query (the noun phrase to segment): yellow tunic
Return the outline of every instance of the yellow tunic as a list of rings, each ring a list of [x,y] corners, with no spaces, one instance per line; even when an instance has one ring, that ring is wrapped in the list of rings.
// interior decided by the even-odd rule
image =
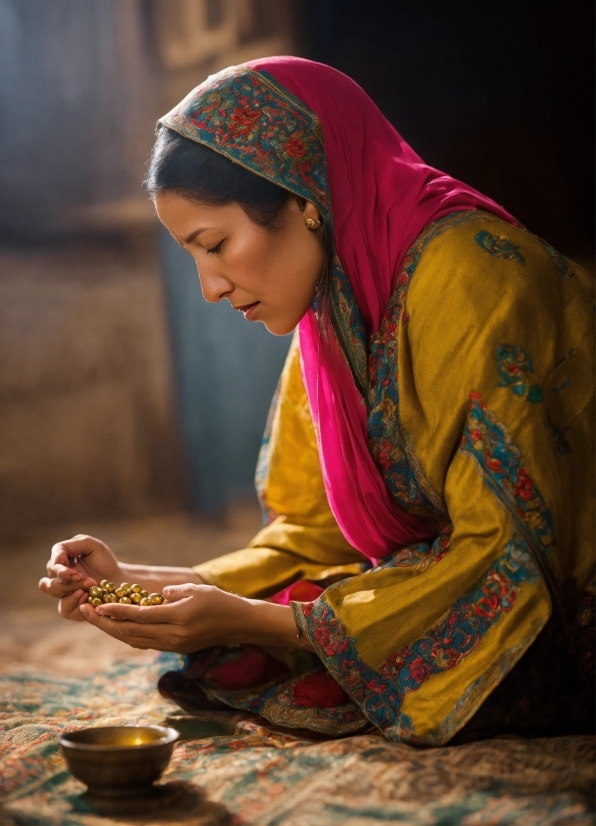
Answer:
[[[438,519],[438,540],[405,548],[373,568],[343,537],[327,503],[308,403],[302,380],[297,339],[290,350],[261,459],[262,495],[269,522],[248,547],[195,567],[206,582],[249,597],[268,596],[300,578],[322,583],[327,589],[313,604],[293,603],[297,621],[331,674],[359,709],[359,713],[393,739],[430,744],[446,743],[472,717],[537,638],[550,616],[558,617],[551,593],[566,610],[565,628],[572,660],[582,656],[593,605],[594,579],[593,286],[589,275],[530,233],[483,213],[473,211],[427,227],[410,252],[411,280],[394,298],[400,305],[398,329],[389,328],[390,314],[373,340],[384,346],[391,334],[399,395],[394,411],[402,450],[417,488],[425,493],[426,508],[412,502],[409,510]]]

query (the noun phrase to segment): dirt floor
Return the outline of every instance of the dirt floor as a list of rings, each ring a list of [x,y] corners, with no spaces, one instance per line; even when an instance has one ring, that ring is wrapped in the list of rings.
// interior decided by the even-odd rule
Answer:
[[[234,505],[225,523],[219,524],[199,519],[186,512],[131,520],[94,521],[36,530],[27,540],[0,546],[3,573],[0,579],[0,673],[9,673],[26,666],[76,675],[91,674],[121,660],[150,660],[154,653],[135,650],[107,636],[85,623],[66,622],[57,613],[57,603],[40,592],[36,585],[45,572],[45,566],[53,543],[80,533],[88,533],[105,541],[123,562],[189,566],[243,547],[261,527],[261,515],[257,504],[251,502]]]

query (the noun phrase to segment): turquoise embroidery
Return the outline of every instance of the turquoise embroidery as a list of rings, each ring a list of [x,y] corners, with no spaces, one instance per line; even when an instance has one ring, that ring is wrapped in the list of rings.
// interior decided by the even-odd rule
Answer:
[[[538,238],[539,241],[552,259],[556,267],[565,278],[571,279],[575,274],[566,258],[548,243],[542,239]]]
[[[200,98],[195,90],[159,122],[190,139],[206,145],[248,169],[317,204],[328,226],[332,224],[322,132],[316,115],[265,72],[257,72],[242,66],[230,68],[208,78],[202,86]]]
[[[513,244],[509,238],[505,235],[496,236],[486,230],[482,230],[476,234],[475,239],[478,244],[491,255],[503,259],[515,259],[520,265],[524,265],[525,261],[519,247]]]
[[[449,549],[451,536],[453,529],[451,524],[444,529],[436,540],[432,543],[421,542],[412,544],[389,555],[381,560],[377,566],[371,568],[371,572],[393,568],[406,568],[415,567],[423,570],[442,559]]]
[[[529,402],[540,402],[543,398],[543,392],[534,373],[534,367],[530,356],[523,347],[503,344],[498,347],[497,356],[498,366],[502,381],[498,383],[500,387],[509,387],[514,394],[524,397]]]
[[[460,449],[470,454],[477,462],[482,472],[484,481],[513,517],[521,521],[521,528],[528,534],[534,547],[547,555],[557,541],[550,513],[539,490],[527,473],[521,454],[514,444],[504,427],[482,402],[478,393],[472,393],[469,412],[462,439]]]
[[[399,399],[397,365],[397,339],[399,324],[407,324],[408,317],[404,307],[410,283],[420,259],[429,243],[451,227],[482,222],[501,222],[497,217],[479,211],[463,211],[449,214],[428,225],[405,255],[387,311],[377,333],[371,338],[368,347],[368,391],[366,397],[368,412],[368,441],[369,449],[391,494],[402,507],[414,506],[425,509],[428,514],[446,518],[446,510],[444,504],[423,477],[411,455],[399,421]],[[350,317],[346,316],[345,327],[350,325]]]
[[[309,637],[327,668],[348,694],[362,709],[370,721],[384,732],[389,739],[416,742],[417,738],[409,718],[400,711],[405,695],[417,689],[432,676],[457,666],[479,643],[489,629],[514,607],[520,585],[535,583],[540,575],[536,562],[522,538],[515,536],[507,544],[504,554],[490,566],[481,583],[458,600],[439,621],[414,643],[401,649],[376,668],[372,668],[359,658],[356,640],[349,636],[324,597],[302,607],[303,617]]]

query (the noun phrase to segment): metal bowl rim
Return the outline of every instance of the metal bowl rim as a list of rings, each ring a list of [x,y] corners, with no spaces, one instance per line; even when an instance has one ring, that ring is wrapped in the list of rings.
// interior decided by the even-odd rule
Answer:
[[[60,735],[59,742],[62,747],[75,750],[79,750],[91,752],[102,752],[113,751],[120,752],[145,750],[175,743],[180,736],[179,732],[175,728],[154,725],[144,726],[134,726],[108,726],[80,728]],[[127,745],[83,743],[68,739],[69,735],[84,731],[103,731],[117,729],[115,728],[146,729],[162,730],[164,734],[161,738],[148,743],[144,743],[136,745]]]

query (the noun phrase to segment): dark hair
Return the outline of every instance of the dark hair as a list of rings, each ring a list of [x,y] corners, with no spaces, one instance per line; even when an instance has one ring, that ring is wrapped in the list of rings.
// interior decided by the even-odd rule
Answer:
[[[160,127],[150,159],[148,172],[145,182],[146,189],[152,197],[163,191],[175,191],[190,199],[217,206],[236,202],[242,207],[252,221],[259,225],[272,229],[276,228],[279,218],[291,195],[289,191],[255,174],[208,147],[189,139],[166,127]]]
[[[151,197],[155,197],[159,192],[174,191],[190,199],[216,206],[237,202],[254,223],[272,230],[279,228],[279,218],[290,197],[300,197],[237,164],[209,147],[186,138],[170,128],[162,126],[158,131],[156,142],[152,151],[145,183],[146,188]],[[323,224],[323,242],[325,259],[323,271],[317,287],[317,314],[320,324],[324,315],[329,318],[329,304],[331,269],[334,253],[332,236],[327,227]]]

